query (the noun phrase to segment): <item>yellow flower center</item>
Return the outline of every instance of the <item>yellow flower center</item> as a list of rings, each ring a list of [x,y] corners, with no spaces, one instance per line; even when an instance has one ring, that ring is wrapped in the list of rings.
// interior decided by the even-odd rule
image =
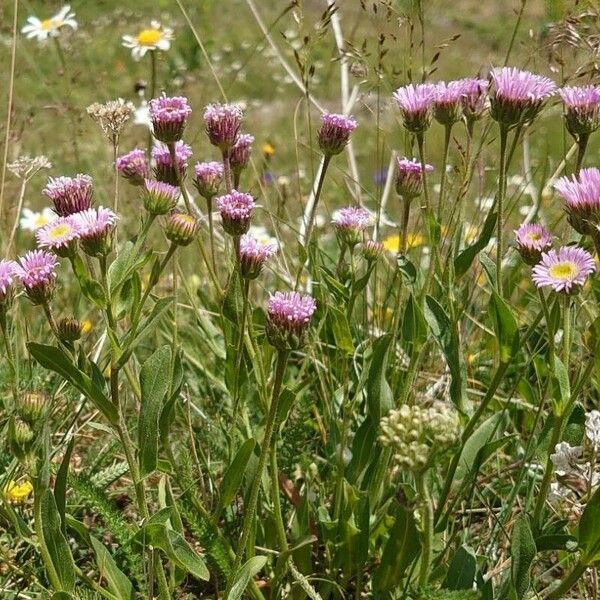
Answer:
[[[54,19],[46,19],[41,22],[41,28],[46,31],[50,30],[55,28],[55,24]]]
[[[542,236],[538,233],[534,232],[529,232],[526,237],[530,240],[533,241],[538,241],[540,240]]]
[[[564,280],[569,280],[574,278],[578,274],[579,270],[578,266],[572,262],[561,262],[550,267],[549,272],[550,276],[555,279]]]
[[[65,223],[59,225],[52,229],[49,233],[49,237],[55,239],[59,239],[67,235],[71,232],[71,226]]]
[[[162,31],[155,29],[147,29],[140,32],[137,37],[137,41],[139,45],[148,47],[155,46],[162,38]]]
[[[86,334],[87,333],[88,333],[92,330],[93,326],[92,322],[87,319],[82,321],[82,333]]]

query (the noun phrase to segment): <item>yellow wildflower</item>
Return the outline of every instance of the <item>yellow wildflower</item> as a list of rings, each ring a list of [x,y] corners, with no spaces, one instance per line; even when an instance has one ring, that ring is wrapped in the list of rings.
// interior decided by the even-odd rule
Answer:
[[[86,319],[81,322],[81,330],[83,334],[89,333],[93,328],[92,320]]]
[[[20,484],[12,480],[4,487],[4,493],[8,501],[14,504],[21,504],[26,501],[33,491],[33,486],[31,482],[27,480]]]
[[[396,254],[398,250],[399,241],[400,237],[398,234],[393,234],[388,236],[382,240],[383,245],[386,251],[390,252],[392,254]],[[424,243],[424,237],[420,234],[408,234],[407,239],[407,249],[410,249],[422,246]]]
[[[272,156],[275,152],[275,148],[271,143],[267,142],[266,142],[262,144],[261,149],[262,153],[266,156],[268,157]]]

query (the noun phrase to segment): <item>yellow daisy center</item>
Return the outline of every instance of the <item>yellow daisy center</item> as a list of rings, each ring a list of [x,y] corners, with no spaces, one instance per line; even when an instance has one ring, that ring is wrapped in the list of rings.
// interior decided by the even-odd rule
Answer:
[[[49,223],[51,221],[50,220],[46,215],[40,214],[35,217],[34,223],[37,228],[39,228]]]
[[[82,321],[81,326],[82,324],[82,333],[87,334],[85,333],[89,333],[92,330],[93,326],[92,322],[87,319]]]
[[[526,238],[532,241],[537,241],[541,240],[541,236],[542,237],[539,233],[535,232],[531,232],[526,235]]]
[[[52,239],[59,239],[67,235],[71,232],[71,226],[65,223],[57,226],[51,230],[48,234]]]
[[[5,492],[6,496],[9,501],[15,503],[19,503],[27,499],[28,496],[32,493],[33,489],[33,485],[28,481],[19,484],[11,480],[7,486],[6,485]]]
[[[55,28],[55,24],[54,19],[46,19],[41,22],[41,28],[46,31],[50,30]]]
[[[155,29],[147,29],[140,32],[137,37],[137,41],[139,45],[144,46],[156,46],[157,43],[161,41],[162,37],[162,31]]]
[[[579,267],[574,263],[569,261],[565,261],[554,265],[549,269],[549,274],[552,278],[562,280],[568,280],[572,279],[577,275],[579,271]]]

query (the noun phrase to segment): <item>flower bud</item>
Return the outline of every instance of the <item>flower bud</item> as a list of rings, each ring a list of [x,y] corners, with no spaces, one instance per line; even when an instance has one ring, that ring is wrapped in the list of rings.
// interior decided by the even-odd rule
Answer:
[[[199,229],[199,224],[196,218],[189,214],[176,212],[170,215],[165,227],[165,235],[171,242],[179,246],[186,246],[190,244],[196,236]]]
[[[78,319],[66,317],[60,319],[57,324],[58,332],[60,339],[65,342],[72,342],[78,340],[82,334],[82,326]]]
[[[267,338],[272,345],[279,350],[295,350],[301,348],[304,344],[304,338],[312,317],[316,309],[316,301],[310,295],[302,295],[296,292],[277,292],[268,299],[266,331]]]
[[[168,183],[146,179],[142,192],[142,196],[145,209],[152,215],[163,215],[168,213],[175,208],[180,196],[180,189]]]
[[[44,413],[46,405],[47,399],[46,395],[43,392],[37,391],[22,393],[19,398],[19,404],[17,408],[20,417],[27,423],[32,425],[41,419]]]

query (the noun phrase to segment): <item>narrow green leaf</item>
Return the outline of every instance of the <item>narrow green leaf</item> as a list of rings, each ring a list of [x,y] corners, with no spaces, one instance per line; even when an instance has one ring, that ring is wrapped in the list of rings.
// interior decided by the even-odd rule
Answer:
[[[159,419],[170,385],[171,347],[166,345],[154,352],[143,364],[140,371],[140,380],[141,398],[138,422],[138,439],[140,474],[143,478],[153,472],[156,468],[158,457],[159,427]]]
[[[53,371],[60,375],[88,399],[92,401],[95,406],[107,419],[112,425],[117,425],[118,421],[118,417],[116,409],[103,393],[101,389],[84,373],[74,366],[71,361],[62,349],[55,347],[29,342],[27,346],[30,353],[37,362],[43,367]]]
[[[526,514],[522,513],[517,518],[511,536],[511,546],[510,551],[512,560],[511,567],[511,571],[512,581],[517,598],[520,600],[525,596],[530,586],[530,571],[532,563],[536,553],[536,547],[530,525],[529,518]]]
[[[578,534],[578,538],[579,546],[583,553],[583,558],[584,562],[589,563],[594,562],[600,559],[600,528],[598,525],[600,522],[600,488],[598,488],[586,505],[579,523]]]
[[[43,543],[47,551],[59,583],[61,587],[60,591],[72,592],[75,587],[75,567],[73,557],[69,546],[66,539],[61,530],[61,521],[53,493],[47,488],[42,495],[40,508],[42,537],[41,543]]]
[[[204,561],[188,544],[181,534],[161,524],[150,523],[143,527],[146,542],[154,547],[163,551],[167,557],[180,567],[202,581],[208,581],[209,577],[209,573]]]
[[[519,350],[519,334],[517,322],[509,306],[500,296],[496,290],[492,288],[492,300],[491,304],[500,359],[501,362],[508,363],[516,355]]]
[[[248,438],[241,446],[225,473],[220,487],[219,508],[222,509],[229,505],[233,499],[242,481],[248,463],[256,445],[256,441],[252,438]]]
[[[73,436],[68,445],[57,474],[54,489],[54,495],[61,521],[61,530],[66,536],[66,527],[65,518],[67,485],[70,461],[74,445],[75,438]]]
[[[354,346],[350,329],[346,315],[339,309],[330,306],[328,309],[328,315],[335,342],[338,348],[350,355],[354,353]]]
[[[389,348],[392,340],[392,334],[385,334],[374,341],[368,373],[366,386],[368,413],[371,418],[374,422],[379,422],[382,416],[388,413],[393,406],[392,392],[385,375],[387,366]]]
[[[134,593],[133,587],[129,579],[119,568],[109,552],[104,545],[91,536],[90,540],[96,556],[96,560],[101,577],[105,579],[107,583],[108,590],[120,600],[132,600]]]
[[[239,570],[236,575],[230,592],[227,600],[240,600],[242,597],[248,585],[256,574],[263,568],[267,561],[266,557],[262,556],[255,556],[248,560]]]
[[[486,218],[480,237],[470,246],[463,250],[454,260],[454,269],[456,278],[459,278],[468,271],[477,255],[487,246],[494,232],[497,218],[497,212],[491,211]]]

